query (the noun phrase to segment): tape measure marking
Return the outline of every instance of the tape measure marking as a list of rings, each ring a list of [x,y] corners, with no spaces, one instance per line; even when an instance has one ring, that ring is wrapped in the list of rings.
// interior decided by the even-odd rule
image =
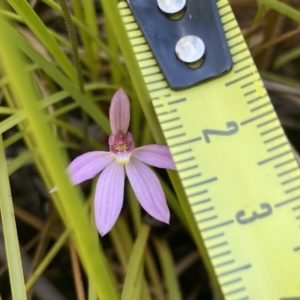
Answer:
[[[294,297],[300,295],[299,276],[299,233],[295,233],[295,229],[299,224],[300,216],[296,202],[300,200],[298,189],[300,185],[299,170],[283,131],[275,114],[257,71],[227,1],[219,0],[217,3],[234,64],[230,73],[211,82],[183,91],[175,92],[169,89],[152,54],[140,33],[128,8],[126,3],[120,3],[120,11],[133,48],[161,126],[171,151],[197,223],[224,294],[227,300],[268,299],[295,299],[282,297]],[[251,191],[261,194],[262,199],[250,196]],[[243,169],[246,177],[241,181],[238,175]],[[286,258],[284,263],[279,262],[277,255],[282,255]],[[247,189],[247,174],[250,182],[254,187]],[[219,149],[228,155],[225,160]],[[247,194],[243,194],[243,185],[246,185]],[[230,195],[222,195],[222,191],[227,191]],[[291,211],[294,215],[294,222],[290,217]],[[238,152],[241,147],[244,158]],[[228,123],[237,127],[228,127]],[[247,202],[248,196],[251,201]]]

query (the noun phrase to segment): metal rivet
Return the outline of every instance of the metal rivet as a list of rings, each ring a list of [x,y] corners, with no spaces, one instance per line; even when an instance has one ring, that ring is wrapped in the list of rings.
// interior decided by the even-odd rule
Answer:
[[[178,58],[182,61],[186,63],[192,63],[197,61],[201,59],[203,56],[205,52],[205,45],[201,39],[199,37],[191,35],[189,35],[181,38],[177,43],[175,49],[176,54]]]
[[[186,4],[186,0],[157,0],[157,3],[160,9],[164,12],[168,14],[172,14],[176,13],[180,11],[184,8]],[[144,0],[146,1],[148,0]]]

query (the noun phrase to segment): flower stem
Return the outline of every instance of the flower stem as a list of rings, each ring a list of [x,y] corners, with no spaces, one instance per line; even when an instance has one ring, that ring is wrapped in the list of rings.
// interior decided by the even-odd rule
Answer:
[[[58,0],[59,3],[61,7],[63,16],[65,20],[70,40],[71,41],[72,53],[74,61],[74,65],[76,70],[77,76],[77,81],[78,87],[81,93],[83,94],[85,93],[84,88],[84,81],[81,67],[80,62],[78,50],[78,45],[75,30],[75,28],[72,21],[70,12],[66,2],[66,0]],[[88,118],[87,114],[83,111],[82,112],[82,116],[84,127],[84,133],[85,141],[84,145],[87,145],[88,139]]]
[[[65,0],[58,0],[62,10],[64,19],[65,19],[66,25],[71,43],[74,62],[75,68],[77,73],[77,77],[79,90],[83,93],[84,93],[84,84],[82,72],[79,58],[78,49],[78,45],[74,26],[72,22],[70,13],[67,4]]]

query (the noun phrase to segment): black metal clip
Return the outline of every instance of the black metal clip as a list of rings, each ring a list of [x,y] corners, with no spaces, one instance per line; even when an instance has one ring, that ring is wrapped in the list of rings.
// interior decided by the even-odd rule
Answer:
[[[232,61],[216,4],[216,0],[188,0],[181,18],[177,20],[172,19],[167,15],[161,11],[157,4],[157,0],[128,0],[129,5],[133,14],[151,49],[171,89],[182,89],[190,87],[206,80],[214,78],[230,70],[232,66]],[[205,52],[202,65],[197,68],[192,68],[178,58],[175,52],[175,47],[180,38],[188,35],[193,35],[201,38],[205,45]]]

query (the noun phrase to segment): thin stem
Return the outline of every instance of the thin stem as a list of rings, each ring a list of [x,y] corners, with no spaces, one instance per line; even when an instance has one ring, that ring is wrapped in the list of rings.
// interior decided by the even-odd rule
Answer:
[[[78,50],[78,45],[74,26],[72,22],[71,15],[69,9],[67,5],[66,0],[58,0],[59,3],[61,7],[64,19],[65,19],[66,25],[71,43],[72,51],[74,62],[75,67],[77,74],[78,87],[81,93],[83,94],[85,93],[84,88],[84,81],[81,67],[80,62]],[[84,111],[82,111],[82,116],[84,127],[84,133],[85,141],[84,145],[87,145],[88,139],[88,117]]]
[[[70,229],[66,229],[61,235],[60,237],[55,243],[39,265],[35,270],[28,280],[26,284],[26,289],[29,290],[32,288],[34,284],[38,279],[56,255],[61,248],[63,247],[67,240],[69,236],[71,231]]]
[[[71,41],[72,51],[74,62],[75,67],[77,72],[77,77],[79,90],[83,93],[84,93],[84,82],[82,74],[82,71],[80,63],[78,49],[78,45],[76,36],[75,29],[72,22],[70,13],[67,4],[65,0],[58,0],[59,3],[61,7],[66,24],[70,40]]]

